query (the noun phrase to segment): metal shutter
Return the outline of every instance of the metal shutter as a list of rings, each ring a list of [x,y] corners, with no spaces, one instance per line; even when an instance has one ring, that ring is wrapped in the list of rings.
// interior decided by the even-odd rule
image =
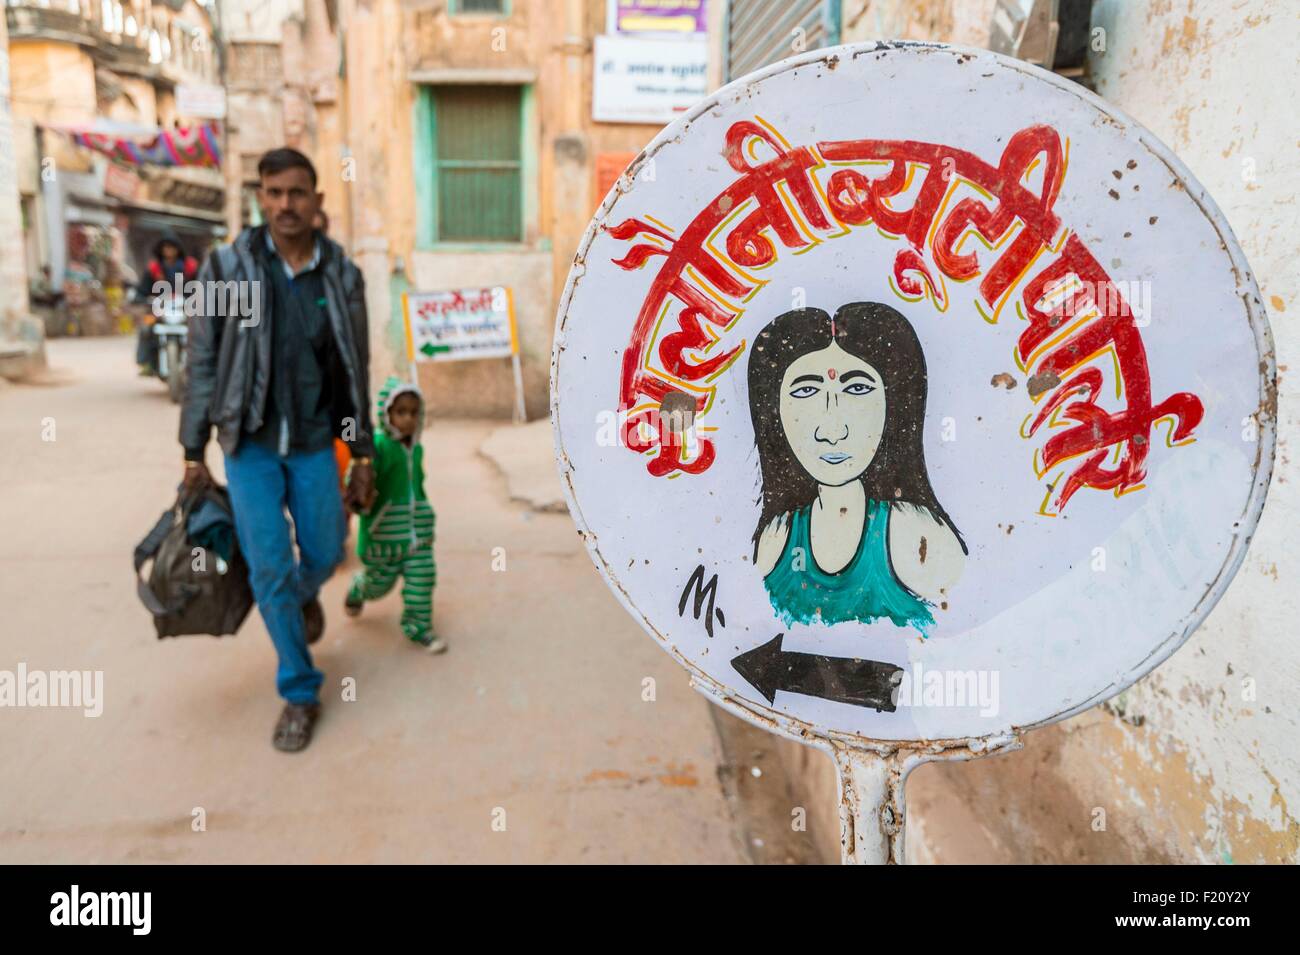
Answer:
[[[799,52],[793,46],[796,29],[803,28],[804,51],[838,44],[840,31],[840,0],[732,0],[729,6],[727,46],[727,80],[734,79]]]

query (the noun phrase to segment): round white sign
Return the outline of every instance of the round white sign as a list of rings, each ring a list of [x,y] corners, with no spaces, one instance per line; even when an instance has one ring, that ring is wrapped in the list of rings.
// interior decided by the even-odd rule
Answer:
[[[552,408],[560,466],[572,513],[599,569],[627,608],[718,700],[770,719],[787,734],[897,740],[988,738],[1061,718],[1117,693],[1171,654],[1210,610],[1238,567],[1262,506],[1273,455],[1275,375],[1271,343],[1257,288],[1223,216],[1185,167],[1147,131],[1074,83],[997,54],[926,44],[851,45],[795,57],[727,86],[660,133],[607,196],[580,248],[559,310],[552,372]]]

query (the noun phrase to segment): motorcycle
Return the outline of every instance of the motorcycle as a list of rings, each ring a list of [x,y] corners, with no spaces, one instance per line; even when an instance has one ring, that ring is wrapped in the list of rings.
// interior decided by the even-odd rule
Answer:
[[[183,298],[178,296],[167,296],[162,299],[161,310],[152,326],[158,345],[158,377],[167,383],[170,397],[173,403],[180,403],[184,396],[187,384],[186,346],[187,338],[187,325]]]

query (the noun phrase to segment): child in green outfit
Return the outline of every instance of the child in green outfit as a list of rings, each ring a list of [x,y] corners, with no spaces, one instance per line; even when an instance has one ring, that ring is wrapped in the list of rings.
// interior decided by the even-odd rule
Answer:
[[[376,429],[374,461],[376,497],[368,513],[361,516],[357,551],[365,570],[356,575],[344,603],[347,615],[358,616],[365,601],[379,599],[391,590],[399,576],[403,577],[401,628],[407,638],[435,653],[447,650],[447,641],[435,634],[432,625],[432,596],[437,577],[433,551],[435,515],[425,493],[420,436],[423,429],[424,400],[417,386],[390,376],[380,393],[376,420],[383,428]]]

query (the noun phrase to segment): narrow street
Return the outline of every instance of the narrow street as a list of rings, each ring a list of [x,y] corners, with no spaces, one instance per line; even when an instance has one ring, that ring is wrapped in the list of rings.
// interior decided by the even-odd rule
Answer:
[[[1093,888],[1065,890],[1041,868],[982,881],[965,903],[1041,911],[1075,925],[1250,926],[1257,867],[1300,863],[1300,476],[1300,271],[1296,264],[1300,1],[1220,0],[4,0],[0,38],[0,864],[32,865],[0,905],[5,928],[102,927],[183,940],[198,926],[217,945],[216,901],[234,931],[283,905],[240,878],[233,909],[205,865],[294,864],[300,887],[333,889],[329,864],[990,865],[1093,867]],[[204,576],[237,535],[218,503],[182,529],[179,493],[216,481],[234,493],[269,628],[238,573]],[[329,444],[351,456],[347,555],[325,583],[341,531]],[[245,449],[227,463],[221,450],[174,402],[189,392]],[[280,495],[293,494],[308,557],[306,592],[295,584]],[[1169,865],[1203,867],[1209,885],[1151,885]],[[132,577],[136,548],[158,553],[153,593]],[[896,916],[929,900],[889,876]],[[239,633],[158,639],[156,629]],[[132,864],[128,891],[102,864]],[[278,447],[321,450],[285,466]],[[339,918],[315,920],[339,944]]]
[[[236,637],[157,639],[131,579],[131,551],[171,501],[181,472],[176,413],[161,382],[136,378],[131,337],[50,340],[50,372],[40,384],[0,384],[0,529],[0,668],[102,670],[104,713],[93,719],[74,709],[0,709],[0,862],[130,862],[744,862],[717,775],[717,748],[707,702],[687,687],[685,674],[634,625],[594,571],[567,514],[536,512],[508,500],[505,479],[478,450],[498,422],[435,421],[424,436],[430,496],[438,513],[436,622],[452,649],[434,658],[407,644],[398,631],[396,593],[350,621],[340,610],[355,555],[322,592],[328,627],[315,655],[327,678],[322,719],[311,747],[296,756],[275,752],[269,738],[281,704],[274,691],[274,653],[256,610]],[[356,701],[343,702],[343,680],[355,679]],[[641,699],[646,677],[655,679],[656,702]],[[505,571],[493,571],[494,548],[504,548]]]

